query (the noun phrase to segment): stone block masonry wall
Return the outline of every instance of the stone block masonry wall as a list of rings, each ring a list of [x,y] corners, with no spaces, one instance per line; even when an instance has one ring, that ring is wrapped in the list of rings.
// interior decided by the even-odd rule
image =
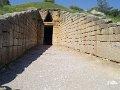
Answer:
[[[111,21],[107,19],[103,19],[98,17],[86,14],[78,13],[71,14],[71,13],[66,12],[62,11],[61,14],[60,29],[61,27],[61,45],[66,46],[73,49],[78,50],[81,52],[82,52],[94,55],[102,58],[107,59],[118,62],[120,62],[120,26],[116,24],[111,23]]]
[[[1,16],[0,17],[0,65],[3,65],[8,63],[14,60],[19,57],[27,50],[33,47],[38,44],[36,43],[38,42],[37,40],[38,34],[37,34],[39,26],[38,22],[41,18],[37,10],[31,10],[33,11],[22,12],[18,13],[8,14]]]
[[[53,23],[54,21],[53,28],[53,43],[52,41],[53,45],[60,45],[60,37],[61,39],[60,34],[60,19],[59,21],[60,17],[60,11],[54,11],[53,14]]]

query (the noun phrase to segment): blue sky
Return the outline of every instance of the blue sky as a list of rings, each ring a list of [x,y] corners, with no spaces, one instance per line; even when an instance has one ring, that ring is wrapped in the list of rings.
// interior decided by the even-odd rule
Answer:
[[[74,5],[84,9],[89,9],[96,6],[97,0],[56,0],[56,4],[62,5],[68,7],[71,5]],[[19,4],[27,2],[33,2],[44,1],[42,0],[10,0],[10,1],[12,5],[17,4]],[[115,9],[116,8],[120,9],[120,0],[108,0],[111,7],[112,5]]]

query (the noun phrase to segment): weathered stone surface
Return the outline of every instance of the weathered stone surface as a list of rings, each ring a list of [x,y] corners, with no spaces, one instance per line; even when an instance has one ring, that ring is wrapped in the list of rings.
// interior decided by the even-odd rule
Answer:
[[[97,56],[105,58],[111,60],[115,61],[120,62],[120,54],[119,56],[120,52],[120,43],[118,42],[97,42],[97,54],[96,52]]]
[[[56,10],[49,10],[43,9],[45,10],[30,10],[26,12],[20,12],[18,13],[16,12],[12,14],[6,14],[2,16],[0,16],[0,46],[1,56],[3,61],[7,62],[5,58],[7,58],[2,56],[3,55],[7,53],[8,53],[10,60],[8,60],[8,62],[12,60],[14,60],[23,54],[24,52],[38,44],[43,44],[44,38],[44,28],[45,26],[49,26],[51,22],[53,25],[53,32],[52,39],[53,37],[52,44],[55,45],[61,45],[66,46],[73,49],[78,50],[85,53],[93,54],[100,57],[110,59],[117,61],[119,57],[115,58],[107,57],[111,54],[104,56],[103,54],[105,49],[107,51],[111,50],[115,53],[119,53],[115,47],[114,46],[115,50],[112,50],[110,46],[106,44],[111,43],[115,43],[115,45],[119,44],[120,40],[120,25],[112,23],[110,22],[112,21],[103,17],[99,17],[82,13],[73,13]],[[46,24],[43,23],[49,11],[53,19],[53,21]],[[113,54],[114,55],[113,57],[118,54]],[[100,50],[100,49],[104,49],[104,50]],[[104,45],[103,46],[103,47],[100,46]]]
[[[16,12],[12,14],[7,14],[0,16],[0,63],[6,64],[7,63],[12,61],[13,60],[14,60],[20,56],[27,50],[36,45],[37,45],[37,31],[38,27],[37,24],[38,24],[37,20],[42,17],[39,17],[38,12],[37,10],[29,10],[31,11],[23,12]],[[42,23],[41,21],[40,25]],[[33,19],[34,17],[34,21]]]
[[[101,12],[99,12],[96,10],[92,10],[91,13],[97,15],[95,14],[105,16],[105,14]]]
[[[74,14],[71,15],[71,17],[67,17],[71,14],[67,13],[62,13],[62,19],[60,27],[61,33],[61,43],[64,47],[65,46],[75,49],[79,49],[82,52],[93,54],[100,57],[105,58],[116,61],[120,62],[119,59],[120,58],[118,54],[120,53],[119,49],[119,47],[117,51],[117,47],[114,46],[114,50],[112,49],[113,47],[109,46],[109,42],[111,44],[119,45],[120,39],[120,29],[119,25],[112,23],[111,24],[111,20],[104,18],[99,18],[92,15],[90,15],[80,14],[79,19],[75,19],[76,17],[76,15]],[[71,18],[75,18],[72,21],[71,23]],[[110,53],[107,52],[111,51],[110,52]],[[114,53],[116,54],[111,54]]]

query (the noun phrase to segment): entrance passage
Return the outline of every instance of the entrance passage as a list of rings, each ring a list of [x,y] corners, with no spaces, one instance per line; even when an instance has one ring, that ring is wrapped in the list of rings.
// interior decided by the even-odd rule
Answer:
[[[0,73],[0,87],[3,87],[3,89],[0,88],[0,90],[120,90],[120,66],[117,64],[102,60],[93,56],[83,54],[72,49],[60,46],[53,46],[45,45],[41,46],[41,45],[37,47],[36,47],[27,54],[26,54],[21,58],[12,64],[10,64],[9,68],[7,68],[1,72]],[[32,82],[35,81],[35,83]]]
[[[53,26],[45,26],[44,33],[44,45],[52,45],[52,40],[53,30]]]

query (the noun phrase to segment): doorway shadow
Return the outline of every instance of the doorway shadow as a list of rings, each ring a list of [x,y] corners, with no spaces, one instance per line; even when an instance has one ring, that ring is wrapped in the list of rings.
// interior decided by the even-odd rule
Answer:
[[[26,68],[36,60],[38,59],[36,58],[39,58],[47,49],[51,47],[50,45],[46,45],[42,46],[44,45],[40,45],[38,46],[37,46],[30,50],[25,53],[22,57],[17,60],[16,60],[7,66],[4,70],[0,70],[0,87],[5,87],[3,85],[12,81],[19,75],[17,74],[21,74],[25,69]],[[6,86],[8,89],[6,90],[13,90],[11,89]]]
[[[52,41],[53,33],[53,26],[45,26],[44,31],[44,45],[52,45]]]

